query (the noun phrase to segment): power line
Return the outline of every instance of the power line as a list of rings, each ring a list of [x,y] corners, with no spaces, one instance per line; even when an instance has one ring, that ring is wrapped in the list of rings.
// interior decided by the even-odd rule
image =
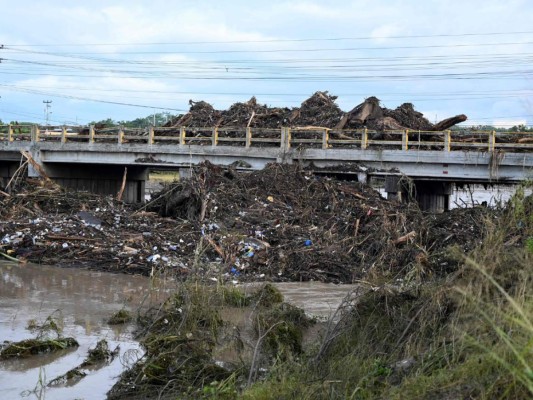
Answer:
[[[279,49],[257,50],[208,50],[164,51],[148,51],[120,52],[120,54],[210,54],[232,54],[249,53],[253,54],[272,53],[318,52],[333,51],[355,51],[368,50],[372,51],[387,50],[416,49],[445,48],[456,48],[475,47],[498,46],[521,45],[533,44],[530,40],[526,42],[511,42],[489,43],[465,44],[439,45],[405,46],[369,47],[328,48],[316,48],[304,49],[300,48],[292,49]],[[96,52],[74,53],[62,53],[40,52],[13,48],[12,46],[4,46],[4,49],[11,49],[17,51],[26,52],[63,56],[97,55],[102,54],[114,54],[117,52]]]
[[[38,94],[45,95],[53,97],[59,97],[68,99],[79,100],[94,102],[109,104],[142,108],[165,110],[182,112],[186,110],[180,109],[148,105],[137,104],[121,102],[111,101],[89,98],[77,96],[66,95],[53,93],[37,90],[20,89],[7,85],[0,85],[0,87],[3,87],[9,90],[24,92],[32,94]]]
[[[151,42],[117,43],[74,43],[52,44],[8,44],[5,46],[16,47],[69,47],[92,46],[134,46],[157,45],[188,45],[211,44],[233,44],[246,43],[250,44],[257,43],[272,43],[295,42],[317,42],[340,41],[363,40],[390,39],[402,39],[452,37],[465,37],[488,36],[514,35],[527,34],[532,34],[533,31],[517,31],[515,32],[497,32],[475,33],[445,34],[421,35],[406,35],[384,36],[341,37],[323,38],[272,39],[254,40],[209,41],[192,41],[170,42]]]
[[[90,87],[72,86],[55,86],[49,89],[66,90],[93,91],[98,92],[114,92],[137,93],[171,94],[204,95],[221,95],[244,96],[270,96],[293,97],[301,97],[310,96],[309,92],[305,93],[259,92],[233,92],[189,91],[162,90],[146,89],[148,90],[130,89],[111,89]],[[526,95],[533,95],[533,89],[511,89],[495,90],[496,89],[482,90],[470,90],[462,92],[447,92],[417,93],[412,91],[406,92],[388,92],[383,94],[390,96],[433,96],[437,95],[454,96],[477,95],[484,96],[491,94],[501,93],[503,95],[515,95],[519,96]],[[367,95],[369,93],[357,92],[335,92],[335,96],[352,97],[359,97]],[[6,83],[0,83],[0,86],[10,86],[14,88],[27,89],[38,89],[43,86],[14,85],[10,85]]]

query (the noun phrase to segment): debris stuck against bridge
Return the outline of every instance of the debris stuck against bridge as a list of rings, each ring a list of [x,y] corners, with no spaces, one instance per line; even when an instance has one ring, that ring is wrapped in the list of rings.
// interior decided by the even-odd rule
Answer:
[[[357,129],[365,127],[374,130],[412,129],[426,131],[442,131],[468,119],[462,114],[433,124],[420,113],[416,111],[412,103],[405,103],[393,110],[381,106],[378,98],[371,96],[348,112],[342,111],[336,102],[337,96],[330,95],[327,91],[318,91],[309,98],[302,102],[300,107],[289,108],[271,107],[258,103],[255,97],[246,102],[233,104],[228,110],[219,111],[205,101],[190,101],[190,108],[189,112],[168,122],[166,127],[246,127],[269,128],[313,126],[335,129]]]
[[[424,215],[414,204],[403,204],[383,199],[378,192],[366,185],[313,175],[296,165],[270,165],[262,171],[242,173],[205,163],[195,168],[191,179],[173,183],[153,196],[153,200],[141,208],[126,205],[111,198],[82,192],[70,192],[50,182],[34,181],[15,192],[0,198],[0,252],[5,256],[38,263],[85,267],[109,271],[152,275],[160,272],[183,278],[196,275],[215,280],[255,281],[259,280],[296,281],[352,282],[374,273],[400,277],[415,264],[423,272],[441,273],[453,269],[454,263],[443,249],[454,243],[468,250],[480,238],[485,215],[496,211],[480,207],[453,211],[439,216]]]

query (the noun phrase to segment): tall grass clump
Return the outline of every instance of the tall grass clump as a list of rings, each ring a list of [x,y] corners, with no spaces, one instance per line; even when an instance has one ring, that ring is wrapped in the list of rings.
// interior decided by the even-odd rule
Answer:
[[[392,282],[373,285],[368,282],[344,301],[337,313],[338,322],[329,327],[314,350],[306,353],[299,365],[293,362],[284,370],[279,366],[265,381],[255,384],[242,395],[248,399],[291,398],[306,399],[523,399],[533,398],[533,254],[530,242],[533,235],[533,196],[525,196],[522,187],[505,207],[486,219],[484,232],[477,246],[467,255],[456,249],[449,249],[450,255],[459,261],[459,268],[444,276],[436,274],[421,282]]]

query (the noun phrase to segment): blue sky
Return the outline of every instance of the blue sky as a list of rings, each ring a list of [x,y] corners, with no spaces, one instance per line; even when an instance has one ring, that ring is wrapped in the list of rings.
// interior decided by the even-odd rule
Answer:
[[[297,106],[317,90],[326,90],[337,96],[340,107],[348,111],[369,96],[377,96],[387,108],[394,108],[404,102],[411,102],[432,121],[463,113],[469,116],[468,125],[489,124],[504,126],[533,123],[533,2],[508,0],[434,1],[230,1],[99,1],[81,2],[49,0],[45,2],[0,0],[0,45],[0,120],[44,122],[44,100],[52,100],[50,119],[53,124],[82,124],[103,119],[128,120],[158,112],[182,113],[187,111],[189,100],[204,100],[221,109],[255,95],[259,102],[274,106]]]

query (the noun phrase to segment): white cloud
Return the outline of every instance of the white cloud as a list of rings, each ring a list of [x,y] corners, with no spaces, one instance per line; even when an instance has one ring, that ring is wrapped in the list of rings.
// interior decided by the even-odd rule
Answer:
[[[501,118],[499,119],[495,119],[492,121],[492,125],[495,126],[509,127],[521,125],[526,125],[528,121],[524,118],[518,119],[511,119]]]
[[[4,13],[0,42],[6,44],[99,44],[94,46],[34,47],[39,51],[81,53],[90,58],[104,58],[123,62],[116,64],[64,57],[58,58],[42,55],[16,54],[17,58],[56,64],[66,62],[86,68],[128,71],[143,70],[143,79],[133,79],[134,73],[85,73],[81,70],[37,66],[0,64],[0,83],[25,85],[41,89],[93,98],[128,99],[136,103],[146,103],[185,109],[189,98],[203,99],[222,107],[254,94],[277,93],[283,95],[257,96],[266,103],[286,100],[289,106],[305,99],[287,96],[296,93],[312,93],[317,90],[328,90],[333,94],[355,94],[349,97],[340,96],[338,102],[348,110],[365,97],[373,95],[387,99],[386,106],[393,108],[404,102],[413,102],[417,109],[424,108],[430,121],[436,113],[439,119],[461,113],[487,121],[493,117],[514,116],[531,113],[531,95],[520,98],[494,99],[501,90],[532,89],[527,75],[511,79],[460,80],[456,79],[395,81],[383,79],[369,82],[328,79],[305,80],[316,75],[330,76],[349,75],[419,75],[516,69],[529,69],[526,58],[520,64],[509,62],[509,68],[494,64],[485,55],[491,53],[531,54],[532,45],[522,45],[343,51],[192,54],[188,51],[271,50],[447,45],[525,41],[531,41],[531,35],[439,37],[393,39],[394,36],[524,31],[529,25],[533,4],[525,0],[475,0],[461,3],[460,12],[449,2],[436,1],[414,2],[391,0],[386,2],[333,0],[329,2],[272,0],[266,3],[237,0],[231,2],[183,1],[177,5],[161,0],[68,2],[57,0],[40,3],[21,0],[15,3],[0,0]],[[245,66],[258,71],[258,76],[295,76],[293,80],[187,80],[179,77],[197,76],[204,67],[223,68],[210,71],[211,78],[223,73],[228,60],[254,60]],[[322,70],[291,68],[302,64],[280,63],[261,67],[261,62],[267,60],[284,60],[288,58],[315,60],[329,58],[367,58],[371,61],[355,61],[350,64],[319,62],[307,63]],[[276,39],[336,38],[367,37],[371,40],[288,42],[261,42]],[[257,41],[253,43],[193,44],[148,46],[141,43],[209,42],[212,41]],[[472,53],[485,61],[468,69],[456,62]],[[406,71],[392,57],[410,57],[415,55],[421,57]],[[453,61],[435,70],[431,57],[438,55]],[[481,90],[494,94],[467,99],[468,92]],[[143,66],[129,64],[130,59],[154,62]],[[81,112],[89,114],[97,109],[88,102]],[[243,93],[243,95],[202,95],[193,93]],[[389,60],[378,67],[373,57],[382,57]],[[453,97],[453,93],[458,93],[457,101],[439,101],[443,97]],[[42,74],[38,77],[10,74],[11,72]],[[0,56],[16,58],[14,53],[3,51]],[[1,96],[4,103],[14,97],[7,94]],[[130,115],[139,114],[139,109],[131,108]],[[63,89],[70,86],[85,90]],[[68,112],[79,113],[73,106]],[[43,101],[39,95],[35,103]]]

